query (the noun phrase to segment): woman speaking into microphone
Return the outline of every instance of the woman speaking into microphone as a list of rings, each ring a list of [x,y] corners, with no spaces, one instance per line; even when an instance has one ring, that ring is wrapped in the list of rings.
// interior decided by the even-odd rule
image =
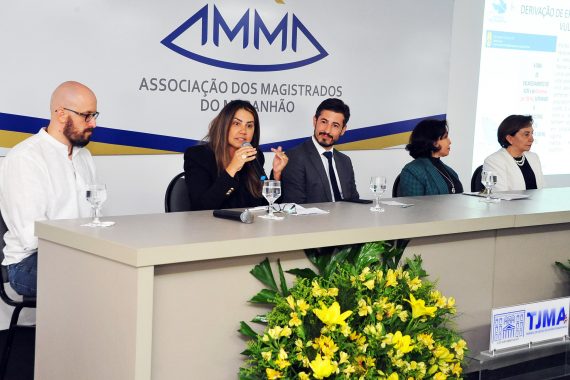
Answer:
[[[208,132],[202,144],[188,148],[184,156],[184,171],[192,210],[207,210],[212,209],[253,207],[267,204],[261,195],[264,159],[263,153],[257,150],[260,138],[260,126],[258,114],[254,107],[248,101],[240,100],[233,100],[224,106],[220,112],[212,121],[209,126]],[[275,153],[272,170],[272,175],[276,180],[280,180],[282,171],[288,160],[286,153],[279,147],[270,149]]]

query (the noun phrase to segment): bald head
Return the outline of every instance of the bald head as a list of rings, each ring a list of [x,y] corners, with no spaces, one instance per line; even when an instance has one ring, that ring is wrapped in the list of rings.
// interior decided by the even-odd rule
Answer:
[[[78,82],[72,81],[68,81],[59,85],[54,91],[51,96],[50,109],[52,114],[60,107],[75,109],[80,108],[79,112],[83,112],[88,111],[92,112],[96,111],[97,100],[95,94],[88,87]],[[87,107],[92,109],[81,109]]]
[[[69,81],[61,84],[55,89],[51,97],[50,106],[51,116],[50,123],[47,128],[47,133],[56,139],[69,147],[69,154],[71,155],[73,147],[81,147],[89,143],[93,130],[96,126],[96,119],[98,115],[97,108],[97,100],[95,94],[86,86],[78,82],[73,81]]]

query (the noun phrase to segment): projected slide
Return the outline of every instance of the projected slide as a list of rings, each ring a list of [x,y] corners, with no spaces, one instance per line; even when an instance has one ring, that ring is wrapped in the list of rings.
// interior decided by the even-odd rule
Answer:
[[[504,118],[511,114],[531,114],[535,121],[535,141],[532,150],[540,155],[544,174],[570,174],[568,156],[570,152],[570,0],[487,0],[485,7],[474,147],[473,167],[482,164],[485,157],[500,148],[496,136],[497,127]]]

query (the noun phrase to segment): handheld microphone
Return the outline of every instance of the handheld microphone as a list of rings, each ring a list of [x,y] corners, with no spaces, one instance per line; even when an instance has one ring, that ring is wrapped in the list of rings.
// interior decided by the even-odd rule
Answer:
[[[239,221],[243,223],[249,224],[253,223],[253,214],[246,209],[245,211],[241,212],[242,211],[225,210],[213,210],[213,216],[219,218],[227,219],[232,220]]]
[[[250,162],[250,163],[253,167],[257,175],[260,179],[262,181],[264,181],[268,179],[261,165],[258,160],[257,156],[256,154],[255,160],[251,161]],[[251,143],[247,142],[242,143],[242,147],[252,147]]]

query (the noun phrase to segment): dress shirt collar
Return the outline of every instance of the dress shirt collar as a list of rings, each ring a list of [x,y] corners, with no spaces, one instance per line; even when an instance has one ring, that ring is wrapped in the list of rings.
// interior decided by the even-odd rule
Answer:
[[[321,157],[323,153],[327,151],[324,147],[321,146],[313,135],[312,137],[312,141],[320,156],[321,154]],[[334,149],[329,150],[332,152],[333,152],[333,158],[334,156]]]
[[[56,139],[47,132],[46,128],[40,128],[39,134],[40,138],[50,144],[57,152],[68,157],[69,149],[67,145],[62,143]],[[78,147],[73,147],[72,152],[72,159],[76,156],[82,148]]]

